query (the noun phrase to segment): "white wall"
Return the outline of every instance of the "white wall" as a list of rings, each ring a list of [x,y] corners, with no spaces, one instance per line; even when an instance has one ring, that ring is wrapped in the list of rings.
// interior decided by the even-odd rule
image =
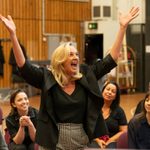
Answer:
[[[84,34],[103,34],[103,46],[104,44],[103,50],[104,56],[108,50],[109,49],[110,49],[115,39],[119,26],[119,25],[118,21],[115,21],[109,20],[107,21],[96,21],[98,24],[98,29],[90,30],[88,29],[88,25],[89,21],[85,22],[84,27],[85,27]]]
[[[104,56],[107,51],[112,45],[115,39],[119,26],[118,19],[118,15],[119,11],[125,12],[124,13],[129,11],[132,6],[139,6],[140,8],[140,13],[138,17],[131,22],[131,24],[144,24],[145,22],[145,0],[91,0],[92,2],[92,7],[95,6],[101,5],[104,6],[108,5],[112,5],[112,14],[111,18],[91,18],[94,20],[89,21],[85,21],[84,26],[84,34],[103,34],[104,40],[103,42],[104,46]],[[89,30],[88,27],[88,23],[90,22],[97,22],[98,24],[98,29],[94,30]],[[91,10],[93,10],[92,8]],[[92,11],[91,13],[93,13]]]
[[[117,0],[117,7],[118,11],[122,11],[126,12],[130,10],[133,6],[138,6],[140,9],[140,13],[138,17],[131,22],[131,24],[145,24],[145,17],[146,19],[145,15],[146,17],[145,11],[146,9],[145,4],[145,0]]]
[[[146,9],[145,4],[145,0],[91,0],[92,2],[92,6],[91,11],[92,9],[91,15],[92,13],[92,19],[95,20],[109,19],[113,19],[113,20],[118,18],[118,12],[120,11],[124,12],[128,12],[132,6],[136,6],[140,7],[140,13],[138,17],[131,22],[133,24],[137,23],[138,24],[144,24],[145,22],[145,11]],[[102,7],[105,6],[111,6],[111,13],[112,13],[110,18],[103,18]],[[98,17],[93,17],[93,7],[96,6],[101,6],[101,15],[98,19]]]

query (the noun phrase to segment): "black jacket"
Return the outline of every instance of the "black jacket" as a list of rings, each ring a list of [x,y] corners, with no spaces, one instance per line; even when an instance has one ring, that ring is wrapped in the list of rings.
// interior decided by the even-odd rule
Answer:
[[[51,90],[57,83],[52,74],[47,68],[40,67],[40,68],[33,66],[30,62],[26,60],[25,65],[21,68],[19,68],[24,79],[30,84],[36,87],[41,89],[41,101],[40,105],[38,121],[37,126],[36,142],[40,145],[45,147],[54,150],[56,149],[56,145],[58,141],[58,131],[53,106],[53,101],[52,97]],[[96,137],[95,136],[95,128],[99,127],[99,129],[97,135],[101,136],[107,133],[107,130],[101,113],[100,112],[100,107],[104,104],[102,104],[100,99],[101,99],[100,91],[99,89],[97,80],[107,73],[113,68],[117,65],[116,64],[114,60],[112,59],[111,55],[106,56],[103,60],[97,62],[92,66],[90,67],[86,65],[81,65],[80,69],[83,75],[83,76],[79,81],[79,82],[87,91],[88,98],[87,103],[88,103],[87,108],[86,116],[85,117],[84,128],[89,138],[89,140],[91,140]]]

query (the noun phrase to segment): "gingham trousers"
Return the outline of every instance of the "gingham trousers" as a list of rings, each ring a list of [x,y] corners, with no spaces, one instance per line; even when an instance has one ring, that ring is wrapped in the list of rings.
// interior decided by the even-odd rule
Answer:
[[[83,125],[82,124],[66,123],[59,123],[58,125],[59,133],[59,137],[58,142],[56,146],[56,150],[84,150],[82,149],[87,148],[87,143],[89,142],[88,137],[85,132],[83,128]],[[50,149],[39,146],[39,150],[50,150]]]

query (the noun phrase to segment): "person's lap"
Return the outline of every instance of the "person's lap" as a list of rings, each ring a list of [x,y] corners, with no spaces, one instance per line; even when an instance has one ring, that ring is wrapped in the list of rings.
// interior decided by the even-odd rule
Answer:
[[[13,142],[12,142],[8,145],[9,149],[14,150],[34,150],[34,143],[28,144],[30,145],[20,144],[16,144]]]
[[[100,147],[97,143],[96,141],[92,141],[91,143],[88,143],[88,148],[100,148]],[[112,142],[110,143],[106,146],[106,150],[108,148],[109,149],[116,148],[116,142]]]

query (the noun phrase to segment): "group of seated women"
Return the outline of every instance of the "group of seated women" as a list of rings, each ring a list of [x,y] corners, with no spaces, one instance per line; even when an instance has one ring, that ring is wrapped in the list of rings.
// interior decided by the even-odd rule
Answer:
[[[125,113],[123,109],[120,105],[120,89],[117,83],[113,81],[110,81],[105,83],[102,89],[103,105],[101,111],[106,124],[108,130],[108,134],[97,138],[92,141],[93,142],[88,144],[88,147],[101,148],[103,149],[108,148],[117,148],[117,141],[122,134],[126,132],[128,133],[128,148],[137,149],[150,149],[150,97],[150,93],[147,93],[144,99],[139,103],[134,115],[128,123]],[[29,100],[27,94],[23,90],[19,89],[14,91],[10,98],[11,111],[6,118],[6,126],[8,131],[10,135],[10,141],[7,148],[7,146],[0,131],[0,150],[6,150],[9,148],[12,150],[34,150],[35,142],[36,127],[37,121],[38,110],[34,108],[29,105]]]
[[[147,93],[144,99],[140,101],[136,108],[134,116],[127,122],[126,116],[124,110],[120,107],[119,102],[120,104],[120,89],[118,85],[114,82],[110,81],[105,83],[102,89],[102,95],[104,103],[102,107],[102,113],[108,129],[108,134],[103,137],[96,138],[90,145],[90,147],[99,147],[104,149],[105,148],[117,148],[117,142],[122,134],[127,133],[127,137],[128,143],[127,148],[130,149],[150,149],[150,98],[150,91],[148,92]]]

